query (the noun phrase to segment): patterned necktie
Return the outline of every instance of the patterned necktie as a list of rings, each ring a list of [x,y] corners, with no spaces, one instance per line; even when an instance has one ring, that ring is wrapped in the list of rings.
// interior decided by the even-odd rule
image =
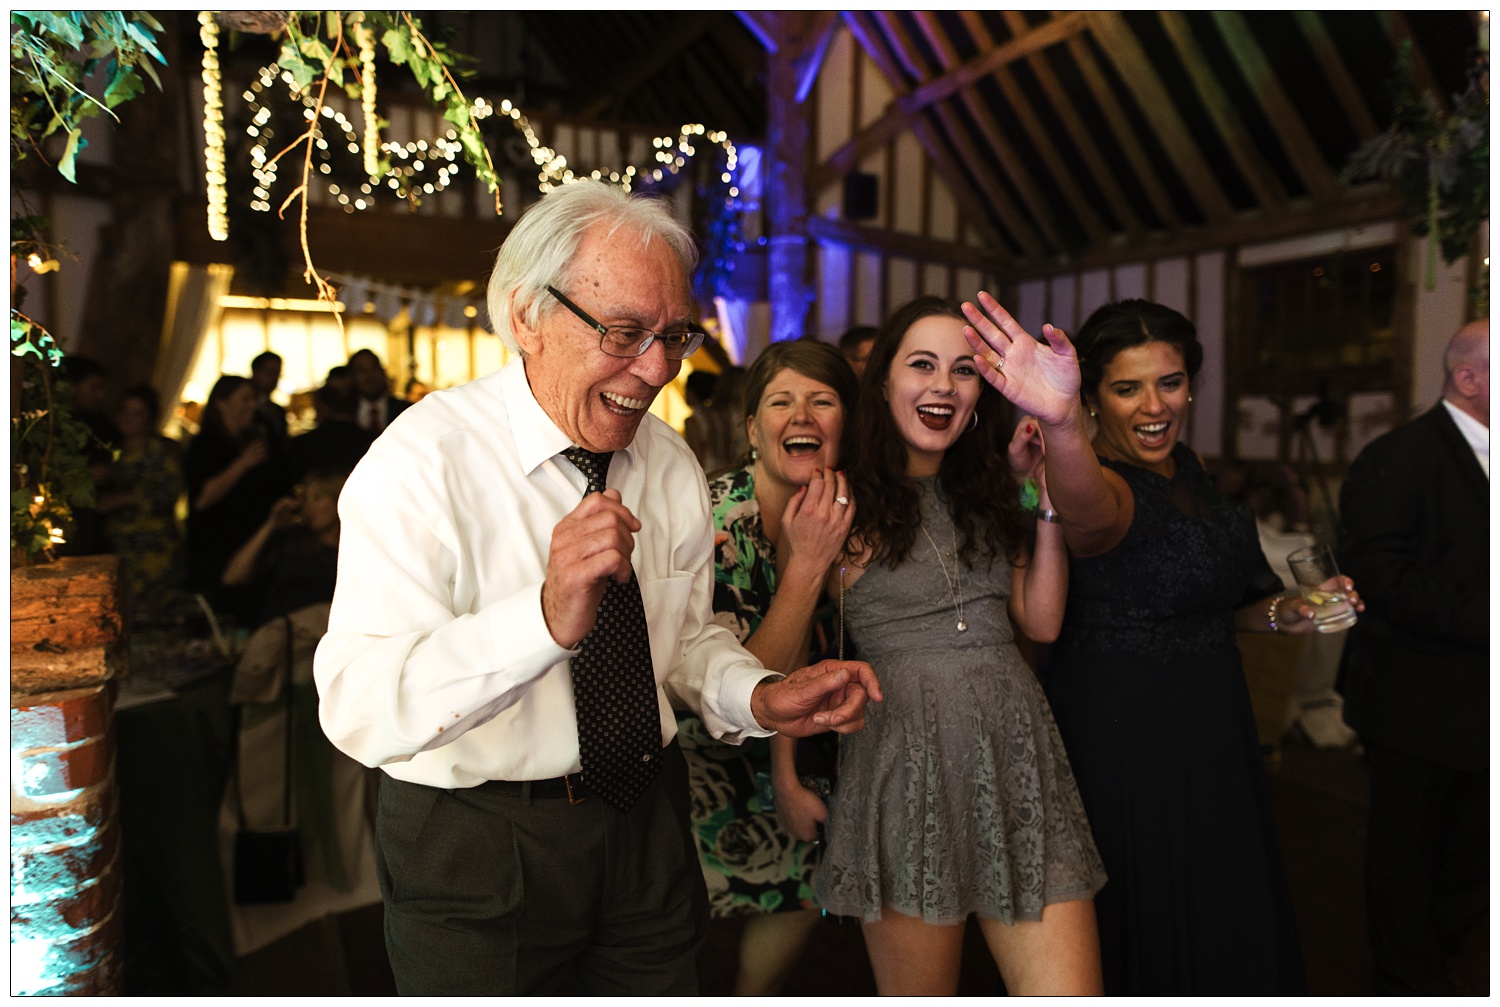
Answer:
[[[627,584],[608,580],[592,631],[579,644],[579,653],[571,660],[583,782],[593,792],[623,812],[627,812],[654,777],[661,764],[660,714],[646,619],[637,578],[633,570]],[[588,478],[588,493],[603,492],[612,453],[593,453],[575,446],[562,453]]]

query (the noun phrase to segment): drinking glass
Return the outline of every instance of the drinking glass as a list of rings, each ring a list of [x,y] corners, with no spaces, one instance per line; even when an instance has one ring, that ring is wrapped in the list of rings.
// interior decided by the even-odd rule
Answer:
[[[1332,633],[1345,630],[1357,623],[1357,615],[1344,587],[1331,549],[1325,545],[1315,545],[1293,551],[1286,559],[1300,587],[1303,597],[1315,610],[1315,628],[1322,633]]]

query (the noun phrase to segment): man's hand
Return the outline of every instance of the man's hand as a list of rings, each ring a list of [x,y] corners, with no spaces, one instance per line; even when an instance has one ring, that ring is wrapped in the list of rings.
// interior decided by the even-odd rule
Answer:
[[[623,504],[618,490],[611,489],[588,495],[555,526],[551,539],[546,576],[541,596],[544,619],[555,642],[570,650],[591,631],[597,616],[597,610],[609,578],[623,584],[630,579],[634,535],[642,525]]]
[[[783,679],[762,681],[754,689],[751,702],[752,715],[762,728],[794,737],[804,737],[830,730],[843,734],[855,733],[864,727],[863,709],[867,700],[881,701],[883,697],[878,681],[869,665],[856,661],[826,660],[812,666],[799,669]]]

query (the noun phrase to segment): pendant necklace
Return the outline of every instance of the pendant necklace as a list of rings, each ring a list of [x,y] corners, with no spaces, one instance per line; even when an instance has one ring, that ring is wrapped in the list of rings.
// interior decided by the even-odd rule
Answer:
[[[942,556],[926,527],[922,524],[921,529],[929,542],[939,563],[950,593],[950,599],[954,605],[957,617],[956,629],[960,633],[966,632],[968,627],[963,615],[963,605],[961,575],[956,547],[956,528],[950,528],[953,535],[953,556],[955,563],[954,575],[950,577]]]

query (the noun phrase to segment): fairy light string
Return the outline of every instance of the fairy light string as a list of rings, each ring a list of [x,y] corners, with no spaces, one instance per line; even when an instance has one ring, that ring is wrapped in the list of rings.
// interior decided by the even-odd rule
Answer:
[[[204,93],[205,177],[207,192],[207,225],[210,236],[217,241],[227,240],[228,234],[225,140],[222,93],[222,79],[217,51],[220,32],[211,11],[199,11],[200,39],[203,43],[202,74]]]

